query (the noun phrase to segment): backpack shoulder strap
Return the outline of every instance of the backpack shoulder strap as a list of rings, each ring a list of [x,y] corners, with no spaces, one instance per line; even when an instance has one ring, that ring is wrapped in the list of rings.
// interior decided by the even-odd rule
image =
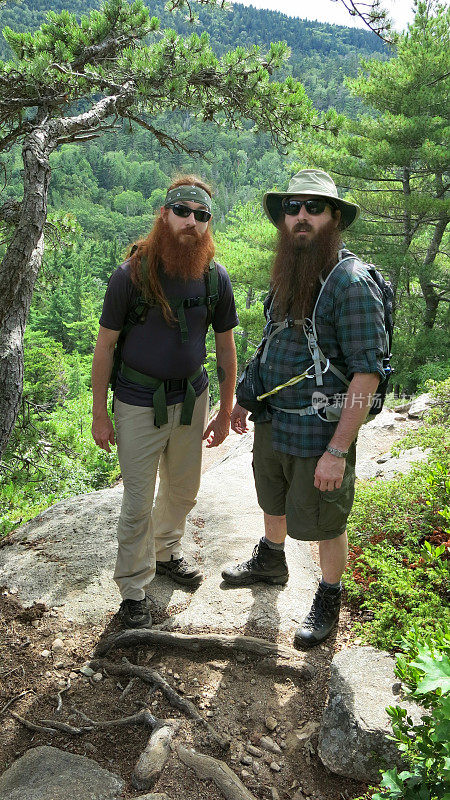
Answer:
[[[206,302],[207,313],[206,328],[208,329],[212,321],[215,308],[219,300],[218,287],[218,270],[216,262],[212,259],[205,274]]]
[[[324,355],[318,343],[316,324],[316,313],[319,301],[326,286],[330,278],[334,273],[344,262],[358,258],[349,251],[340,250],[338,254],[338,261],[323,282],[312,313],[311,319],[304,322],[303,327],[304,333],[308,342],[308,346],[312,357],[315,375],[316,385],[323,386],[323,373],[322,364],[327,366],[344,384],[348,385],[349,381]]]
[[[117,380],[117,377],[122,359],[122,351],[124,342],[128,334],[133,327],[138,324],[145,324],[149,309],[156,304],[146,299],[140,293],[133,304],[129,309],[125,318],[124,324],[118,338],[114,352],[113,359],[113,363],[110,381],[111,386],[114,391]],[[143,272],[145,273],[147,269],[147,262],[143,258]],[[134,245],[131,254],[138,248]]]

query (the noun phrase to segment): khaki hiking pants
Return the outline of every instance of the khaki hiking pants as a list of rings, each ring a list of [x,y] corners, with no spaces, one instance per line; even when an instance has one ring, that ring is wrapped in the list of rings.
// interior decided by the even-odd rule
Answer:
[[[207,424],[209,394],[207,389],[196,399],[191,425],[180,425],[182,402],[168,407],[168,423],[160,428],[154,426],[154,408],[133,406],[115,399],[115,424],[119,459],[124,487],[122,506],[117,529],[118,551],[114,577],[123,599],[139,600],[145,598],[145,588],[155,576],[155,561],[168,561],[182,557],[181,539],[185,530],[186,516],[195,504],[201,478],[202,436]],[[159,486],[154,506],[153,501],[158,467],[159,471]]]

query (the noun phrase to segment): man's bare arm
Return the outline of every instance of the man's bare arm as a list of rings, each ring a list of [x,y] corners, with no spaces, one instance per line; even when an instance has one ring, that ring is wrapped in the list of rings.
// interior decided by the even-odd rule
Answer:
[[[339,423],[328,445],[345,452],[356,438],[359,429],[366,418],[381,377],[375,373],[356,373],[353,377],[347,391],[346,400]],[[316,467],[314,486],[322,491],[330,491],[341,486],[345,469],[346,459],[335,456],[326,451],[319,460]]]
[[[236,381],[237,366],[236,350],[234,340],[233,329],[222,333],[215,333],[215,337],[217,364],[217,370],[220,392],[220,406],[218,415],[210,422],[202,438],[207,440],[207,447],[212,447],[221,444],[228,435]]]
[[[108,386],[113,364],[114,349],[120,333],[100,326],[93,359],[92,370],[93,412],[92,435],[97,445],[110,453],[110,444],[115,444],[114,429],[111,420],[107,412],[107,400]]]

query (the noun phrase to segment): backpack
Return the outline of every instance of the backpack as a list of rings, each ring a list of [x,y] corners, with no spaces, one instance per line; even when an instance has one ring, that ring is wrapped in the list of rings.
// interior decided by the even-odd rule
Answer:
[[[393,370],[390,362],[393,333],[393,305],[394,295],[390,281],[389,283],[374,265],[361,262],[380,290],[384,313],[384,324],[386,340],[382,364],[385,376],[379,383],[366,419],[376,416],[382,411],[389,383]],[[328,364],[328,368],[348,387],[351,381],[326,358],[319,346],[315,322],[317,309],[320,298],[326,284],[333,271],[345,261],[351,259],[360,260],[356,255],[347,250],[343,250],[338,254],[340,259],[323,283],[314,307],[311,319],[304,326],[304,330],[313,359],[317,386],[322,385],[321,374],[321,363]],[[319,416],[324,416],[319,411]],[[328,398],[330,402],[334,398]],[[326,412],[326,407],[322,410]]]
[[[205,295],[194,298],[173,299],[169,300],[169,305],[177,318],[180,328],[182,343],[188,342],[188,333],[184,309],[202,305],[206,305],[207,309],[206,330],[208,330],[213,318],[215,308],[219,300],[218,287],[218,271],[216,262],[212,259],[204,275],[205,287]],[[155,300],[146,300],[141,294],[128,312],[124,324],[117,341],[113,357],[113,365],[110,380],[110,384],[113,392],[116,386],[117,377],[121,367],[123,344],[131,328],[138,324],[143,325],[146,321],[149,309],[160,304]]]
[[[310,318],[303,323],[303,330],[307,339],[313,362],[306,372],[314,372],[307,377],[314,377],[319,391],[313,394],[313,405],[300,409],[287,409],[278,407],[272,404],[274,408],[302,416],[316,414],[325,421],[335,422],[339,420],[342,409],[342,395],[328,397],[319,390],[323,384],[323,373],[329,368],[347,388],[351,380],[339,370],[326,356],[320,348],[315,321],[319,301],[326,284],[334,270],[345,261],[351,259],[360,260],[348,250],[340,250],[339,261],[331,271],[323,283]],[[384,312],[384,324],[386,339],[383,360],[384,377],[379,384],[367,416],[366,421],[380,413],[383,407],[390,378],[393,372],[390,362],[393,331],[393,303],[394,295],[390,282],[386,281],[374,265],[362,262],[381,292]],[[287,318],[279,323],[273,323],[270,316],[275,294],[271,291],[263,304],[267,322],[264,338],[255,355],[258,366],[265,361],[270,341],[282,328],[296,324],[294,320]],[[280,385],[270,392],[260,397],[259,402],[270,394],[272,395],[287,385],[292,385],[307,376],[305,372],[303,375],[293,376],[287,384]]]

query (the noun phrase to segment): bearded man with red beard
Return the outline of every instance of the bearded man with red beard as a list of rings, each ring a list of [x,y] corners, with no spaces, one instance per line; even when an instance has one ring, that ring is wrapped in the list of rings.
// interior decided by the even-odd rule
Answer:
[[[258,502],[264,512],[265,533],[246,562],[226,568],[221,574],[227,584],[238,586],[260,582],[282,585],[289,579],[284,549],[286,534],[301,541],[318,541],[322,577],[308,615],[295,633],[294,644],[303,649],[319,644],[330,634],[340,615],[341,578],[346,565],[348,549],[346,527],[354,496],[356,435],[372,404],[379,381],[384,377],[383,360],[386,344],[382,295],[366,266],[341,243],[341,232],[359,216],[359,206],[339,198],[333,179],[324,171],[305,169],[294,175],[286,192],[268,192],[263,200],[264,211],[280,233],[272,274],[271,291],[265,305],[267,323],[259,370],[267,397],[265,411],[251,418],[255,421],[253,463]],[[237,434],[246,432],[248,411],[236,404],[230,422]]]
[[[195,503],[200,483],[202,439],[208,448],[220,445],[229,432],[236,376],[236,353],[232,331],[238,322],[230,279],[224,267],[213,260],[214,245],[210,230],[211,208],[211,189],[195,175],[182,175],[169,187],[164,204],[150,234],[131,247],[128,259],[112,274],[105,297],[92,369],[93,405],[92,434],[97,445],[109,452],[116,435],[124,492],[118,527],[118,552],[114,576],[122,597],[119,615],[126,628],[152,625],[145,589],[158,572],[178,583],[193,587],[200,583],[202,575],[196,564],[183,555],[181,544],[187,515]],[[208,376],[202,365],[206,357],[205,337],[210,322],[214,329],[221,408],[208,426]],[[107,410],[107,391],[113,365],[115,347],[122,331],[121,361],[114,393],[115,431]],[[158,468],[159,486],[154,505],[153,499]]]

